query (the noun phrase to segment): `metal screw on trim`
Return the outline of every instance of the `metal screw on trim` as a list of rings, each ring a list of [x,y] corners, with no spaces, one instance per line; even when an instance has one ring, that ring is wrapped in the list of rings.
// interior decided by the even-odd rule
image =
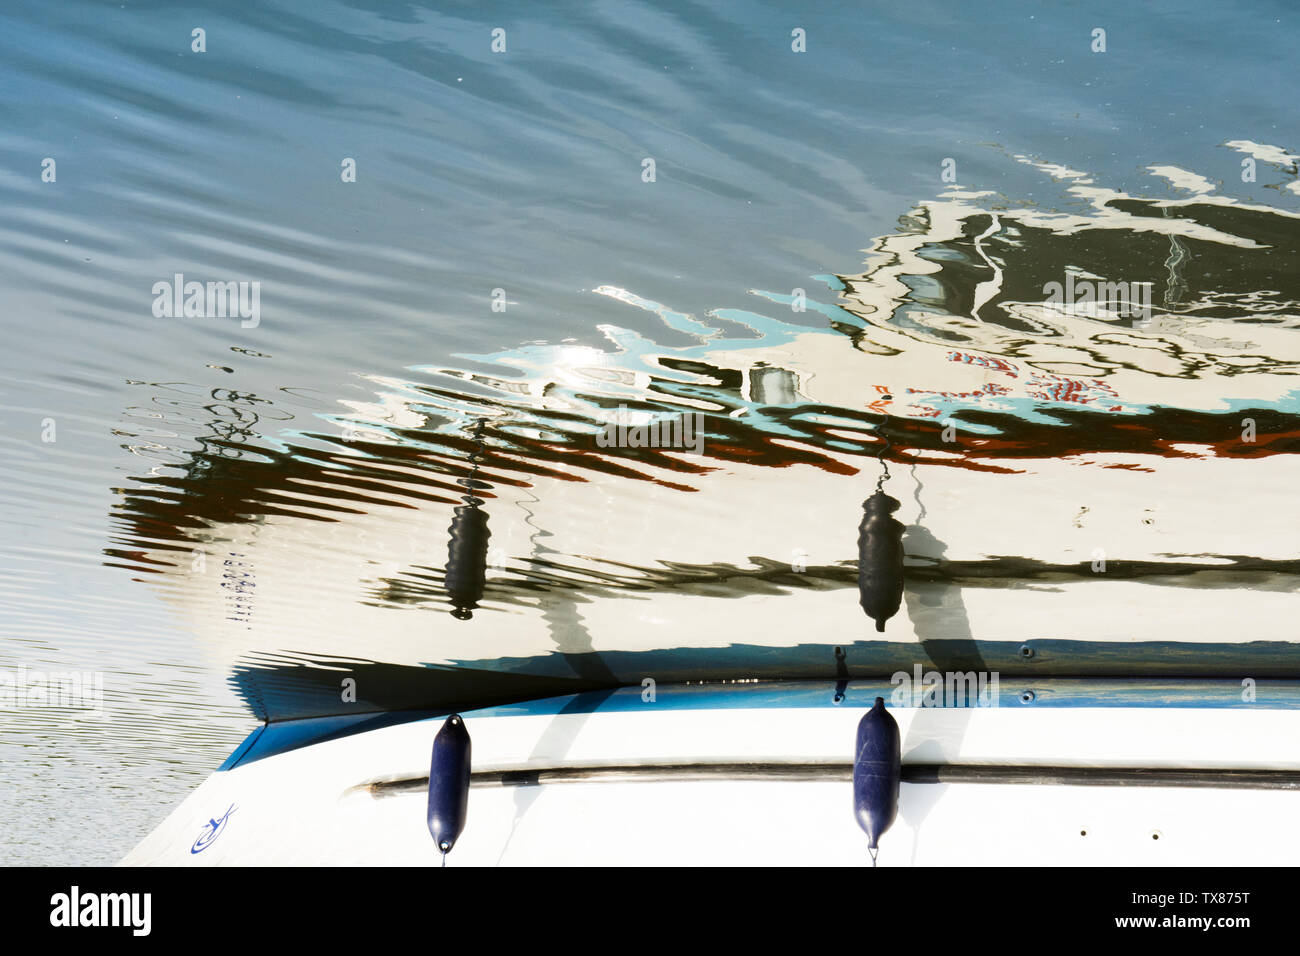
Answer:
[[[1026,704],[1034,702],[1036,695],[1034,691],[1030,690],[1025,690],[1020,696],[1021,702]]]
[[[1032,658],[1035,653],[1034,649],[1028,645],[1022,645],[1019,649],[1019,654],[1022,658],[1027,660]]]

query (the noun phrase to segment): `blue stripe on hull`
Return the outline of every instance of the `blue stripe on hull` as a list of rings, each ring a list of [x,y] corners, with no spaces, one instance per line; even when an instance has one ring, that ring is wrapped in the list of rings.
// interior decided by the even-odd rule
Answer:
[[[885,679],[847,682],[820,681],[686,684],[658,684],[653,702],[643,699],[643,687],[635,686],[513,703],[466,712],[466,718],[633,712],[645,710],[846,708],[865,711],[879,695],[893,706],[912,706],[905,690]],[[1257,681],[1254,686],[1251,701],[1238,680],[1062,679],[1033,680],[1027,677],[1001,677],[996,706],[1003,708],[1137,708],[1300,709],[1300,681]],[[218,769],[223,770],[317,743],[408,722],[446,717],[450,710],[401,710],[278,721],[256,729]]]

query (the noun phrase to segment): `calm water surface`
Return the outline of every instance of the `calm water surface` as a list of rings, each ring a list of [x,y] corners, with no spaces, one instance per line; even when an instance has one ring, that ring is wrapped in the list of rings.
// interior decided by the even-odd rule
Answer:
[[[914,661],[1016,669],[1021,644],[1040,640],[1050,673],[1300,675],[1288,610],[1297,586],[1294,491],[1300,435],[1300,193],[1292,75],[1297,34],[1288,4],[852,4],[798,12],[773,4],[79,3],[15,3],[0,12],[0,287],[8,342],[0,364],[0,673],[98,673],[104,716],[41,700],[0,709],[0,862],[112,863],[206,776],[260,720],[360,709],[447,707],[655,679],[838,675],[834,646],[849,646],[848,674],[887,674]],[[884,458],[910,534],[907,604],[883,637],[871,630],[853,594],[856,525]],[[255,317],[156,315],[154,287],[183,280],[259,283]],[[604,426],[699,415],[703,450],[605,446]],[[458,519],[491,529],[483,593],[448,572],[448,531]],[[1149,289],[1149,313],[1135,317],[1117,301],[1051,304],[1047,284],[1104,282]]]

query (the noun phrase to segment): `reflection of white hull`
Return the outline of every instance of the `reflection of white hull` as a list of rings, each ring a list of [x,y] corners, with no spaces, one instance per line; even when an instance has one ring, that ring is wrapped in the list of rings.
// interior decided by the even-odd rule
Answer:
[[[470,622],[456,622],[443,612],[381,604],[375,595],[384,580],[440,573],[452,506],[420,503],[414,508],[377,508],[332,524],[273,516],[258,524],[216,528],[224,552],[210,553],[202,571],[169,576],[170,594],[226,668],[245,655],[292,651],[411,664],[546,655],[567,639],[601,650],[640,651],[665,648],[958,639],[1017,642],[1048,639],[1100,642],[1164,641],[1225,643],[1292,640],[1291,591],[1260,589],[1261,578],[1215,581],[1202,574],[1192,587],[1152,578],[1120,579],[1128,562],[1221,563],[1205,554],[1247,555],[1285,561],[1294,551],[1289,528],[1269,509],[1248,504],[1289,492],[1292,467],[1282,457],[1251,461],[1164,461],[1158,475],[1101,467],[1114,459],[1036,462],[1033,475],[978,474],[946,468],[895,469],[889,490],[904,502],[898,518],[910,526],[920,514],[914,498],[920,480],[924,531],[905,538],[911,564],[921,569],[938,557],[961,562],[1015,554],[1048,564],[1097,566],[1084,577],[909,584],[903,607],[880,636],[862,612],[852,583],[815,587],[753,585],[743,599],[746,625],[737,631],[734,599],[747,585],[725,568],[753,569],[752,556],[791,565],[852,567],[861,502],[873,482],[805,468],[765,469],[740,467],[691,479],[701,491],[691,495],[642,482],[624,483],[618,503],[607,502],[601,483],[540,480],[529,490],[498,489],[505,497],[488,499],[492,554],[502,566],[490,570],[484,606]],[[535,593],[512,587],[528,577],[534,554],[572,568],[580,590],[549,592],[546,605],[565,622],[557,640]],[[635,569],[654,561],[717,568],[697,585],[646,582]],[[594,572],[655,586],[645,591],[593,589]],[[236,593],[231,572],[248,575],[254,586]],[[537,554],[538,541],[562,554]]]
[[[907,389],[918,390],[917,403],[924,409],[926,392],[960,393],[969,396],[955,407],[998,408],[999,398],[975,394],[987,383],[1006,387],[1008,397],[1043,398],[1055,375],[1077,381],[1082,399],[1094,410],[1156,406],[1210,411],[1227,409],[1232,398],[1270,404],[1295,397],[1294,379],[1270,370],[1244,372],[1262,357],[1293,368],[1300,361],[1295,328],[1300,319],[1293,313],[1271,313],[1269,323],[1248,323],[1154,308],[1131,329],[1118,310],[1094,303],[998,302],[1006,265],[984,247],[1001,232],[1014,235],[1021,224],[1068,233],[1083,230],[1154,233],[1238,247],[1259,248],[1255,243],[1184,219],[1132,215],[1109,204],[1121,195],[1077,184],[1069,192],[1096,203],[1089,216],[1046,215],[1031,208],[990,213],[976,201],[990,195],[954,189],[938,200],[921,203],[918,211],[927,228],[882,237],[873,245],[865,274],[852,278],[843,298],[845,307],[868,324],[872,343],[900,354],[858,355],[859,362],[876,362],[870,373],[858,367],[857,391],[837,389],[844,407],[860,407],[863,384],[887,384],[904,393],[890,410],[908,414]],[[889,324],[897,307],[941,267],[927,249],[962,238],[971,218],[987,215],[993,224],[972,244],[993,275],[974,289],[972,315],[952,315],[940,310],[915,312],[928,330],[905,334]],[[1086,277],[1098,281],[1165,279],[1167,262],[1132,262],[1136,276]],[[1014,359],[963,372],[952,367],[955,352]],[[1036,330],[1032,335],[988,322],[1002,310]],[[969,345],[952,345],[941,333],[950,333]],[[821,366],[830,369],[845,366],[843,358]],[[1046,276],[1048,281],[1065,282],[1064,274]]]
[[[486,495],[492,565],[483,609],[467,624],[426,613],[446,558],[452,506],[410,499],[324,512],[327,523],[274,515],[254,524],[210,526],[205,570],[164,577],[168,592],[225,665],[248,656],[291,652],[409,664],[520,658],[563,652],[932,640],[1233,643],[1294,640],[1289,611],[1295,579],[1268,573],[1126,578],[1133,561],[1231,567],[1231,555],[1281,563],[1295,558],[1290,515],[1297,475],[1288,455],[1206,457],[1206,445],[1168,446],[1174,456],[1086,454],[1057,458],[979,457],[992,426],[962,422],[962,411],[1006,412],[1009,421],[1039,421],[1063,409],[1099,411],[1106,426],[1150,423],[1145,410],[1293,409],[1295,377],[1264,365],[1296,366],[1296,316],[1283,309],[1252,322],[1250,295],[1233,296],[1229,317],[1155,312],[1147,326],[1131,330],[1096,308],[1002,300],[1009,278],[1040,263],[1017,239],[1022,228],[1202,241],[1230,251],[1262,247],[1187,217],[1128,213],[1111,201],[1121,196],[1068,169],[1033,162],[1071,194],[1071,213],[985,208],[986,195],[954,187],[913,212],[911,225],[872,244],[862,276],[845,277],[840,306],[807,301],[808,315],[791,313],[792,297],[765,293],[764,314],[724,308],[702,320],[610,285],[594,289],[617,309],[642,309],[694,344],[666,348],[628,328],[601,326],[610,348],[533,343],[482,357],[480,371],[425,368],[442,388],[378,377],[375,402],[346,402],[352,414],[338,421],[353,436],[405,443],[422,428],[465,433],[481,416],[490,447],[494,431],[562,428],[596,434],[618,401],[730,411],[742,428],[752,422],[755,441],[786,441],[764,405],[794,406],[832,431],[814,450],[844,466],[842,475],[809,466],[755,467],[720,456],[682,457],[709,470],[699,475],[658,469],[615,455],[618,464],[693,491],[584,470],[584,456],[545,465],[570,472],[576,481],[533,478],[520,462],[527,489],[497,483]],[[900,500],[910,563],[981,562],[1011,555],[1044,565],[1091,567],[1086,575],[1035,576],[1006,566],[997,576],[926,583],[913,574],[902,610],[879,636],[859,608],[850,582],[817,580],[816,568],[852,569],[861,503],[874,486],[876,463],[826,445],[840,439],[867,448],[878,441],[855,416],[866,408],[898,429],[902,419],[956,420],[953,443],[913,451],[915,469],[895,464],[886,490]],[[931,293],[948,254],[983,264],[976,287],[950,290],[969,315],[949,314]],[[326,468],[267,491],[307,511],[316,482],[328,486],[336,472]],[[1197,439],[1228,448],[1248,425],[1234,415]],[[1088,448],[1086,418],[1052,427]],[[410,584],[418,609],[388,599],[390,582]],[[1018,331],[996,320],[995,309],[1007,309],[1037,332]],[[376,466],[412,478],[412,463],[380,460]],[[1231,202],[1197,188],[1196,203]],[[770,583],[745,578],[764,561]],[[1172,268],[1162,259],[1134,266],[1155,268],[1162,277]],[[756,334],[737,334],[729,323],[751,324]],[[807,578],[773,570],[807,566]],[[540,410],[577,413],[549,420]],[[744,631],[735,627],[743,595]]]
[[[633,689],[589,712],[524,706],[467,714],[475,774],[514,770],[702,765],[743,768],[713,779],[667,774],[633,781],[606,771],[584,781],[503,786],[483,778],[471,789],[467,827],[448,865],[690,864],[869,864],[865,840],[852,815],[851,787],[842,773],[774,781],[743,772],[745,764],[776,762],[814,768],[849,762],[861,700],[830,707],[831,684],[817,703],[769,700],[761,706],[676,709],[670,688],[648,703]],[[1278,789],[903,783],[898,820],[881,842],[880,865],[1281,864],[1300,852],[1293,792]],[[167,865],[318,864],[436,865],[438,856],[426,827],[423,785],[438,717],[374,730],[243,763],[213,775],[122,862]],[[904,764],[1014,765],[1019,767],[1260,769],[1300,771],[1300,757],[1278,744],[1300,734],[1300,710],[1156,707],[1017,707],[1014,703],[991,709],[893,709],[901,728]]]

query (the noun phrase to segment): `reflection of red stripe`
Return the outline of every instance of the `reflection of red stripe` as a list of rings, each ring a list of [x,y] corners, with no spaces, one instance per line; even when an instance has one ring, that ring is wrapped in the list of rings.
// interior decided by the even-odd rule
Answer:
[[[951,361],[960,361],[966,364],[972,364],[1005,372],[1017,378],[1016,366],[1003,360],[990,357],[973,355],[956,351],[950,351],[947,356]]]
[[[905,390],[911,394],[918,394],[948,398],[974,398],[989,395],[1009,395],[1010,389],[1006,386],[995,383],[985,383],[979,390],[968,392],[951,392],[909,388]]]
[[[1079,380],[1049,372],[1033,371],[1026,381],[1027,396],[1044,400],[1088,404],[1095,400],[1095,396],[1085,395],[1091,391],[1100,391],[1112,397],[1118,397],[1117,392],[1107,383],[1101,380]],[[951,360],[1004,372],[1013,377],[1019,377],[1017,366],[1001,359],[956,351],[949,351],[946,357]],[[987,389],[983,392],[958,393],[909,389],[913,393],[923,392],[934,395],[951,398],[969,398],[984,394],[1007,394],[1005,389],[994,392]],[[1111,411],[1119,411],[1120,407],[1110,407]]]

